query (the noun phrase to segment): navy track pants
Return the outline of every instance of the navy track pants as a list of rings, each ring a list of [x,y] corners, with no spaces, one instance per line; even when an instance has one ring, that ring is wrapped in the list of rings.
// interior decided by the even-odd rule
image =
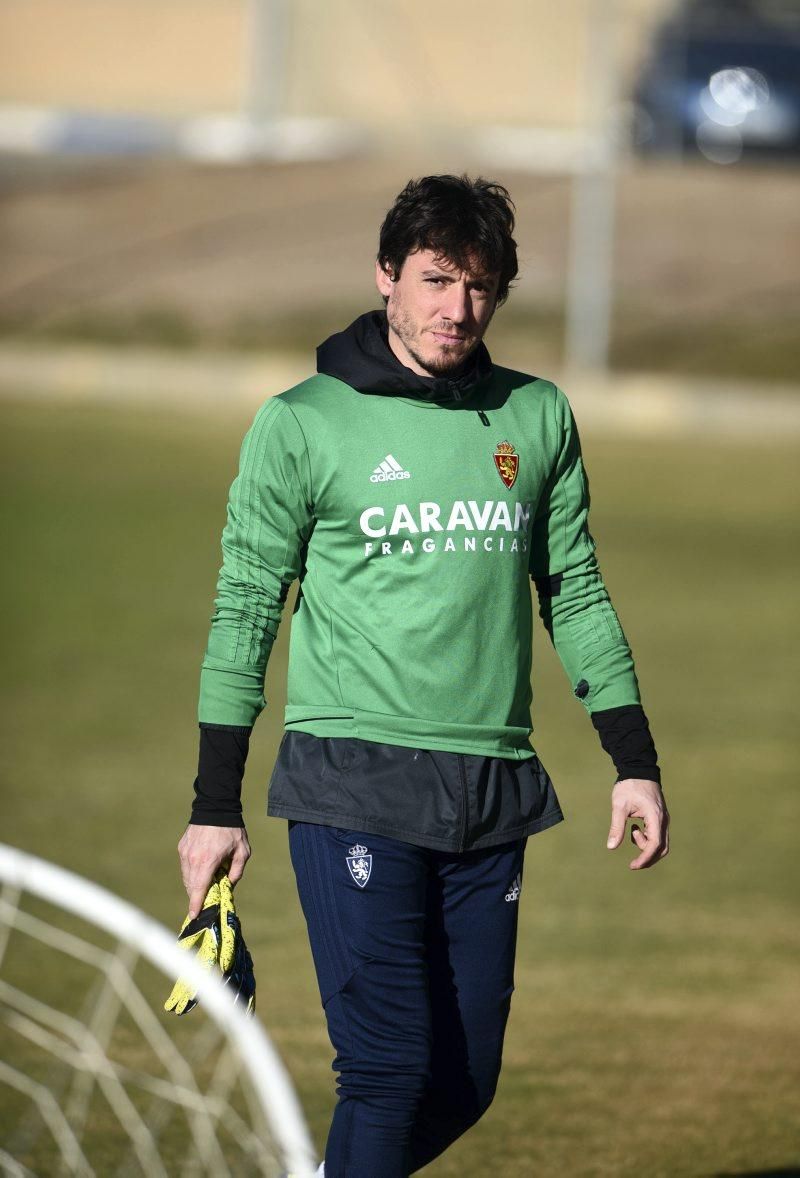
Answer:
[[[325,1178],[404,1178],[429,1163],[481,1117],[493,1098],[500,1070],[503,1039],[511,998],[525,838],[488,849],[458,853],[430,850],[384,836],[301,822],[289,822],[290,850],[335,1058],[338,1097],[325,1153]]]

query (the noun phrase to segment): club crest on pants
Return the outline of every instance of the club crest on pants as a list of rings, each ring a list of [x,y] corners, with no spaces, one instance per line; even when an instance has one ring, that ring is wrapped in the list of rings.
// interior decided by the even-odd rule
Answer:
[[[368,848],[359,843],[350,848],[346,861],[351,876],[356,884],[361,888],[365,887],[371,875],[372,863],[372,855],[368,853]]]

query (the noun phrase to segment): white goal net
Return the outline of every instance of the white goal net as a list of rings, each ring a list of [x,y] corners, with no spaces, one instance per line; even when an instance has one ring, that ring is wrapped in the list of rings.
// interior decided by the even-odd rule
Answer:
[[[86,879],[0,843],[0,1173],[17,1176],[38,1175],[192,1176],[279,1175],[287,1171],[304,1178],[315,1173],[314,1151],[291,1082],[262,1025],[234,1004],[226,988],[177,947],[174,935],[133,906]],[[180,1020],[162,1011],[166,994],[179,973],[197,985],[199,1006]]]

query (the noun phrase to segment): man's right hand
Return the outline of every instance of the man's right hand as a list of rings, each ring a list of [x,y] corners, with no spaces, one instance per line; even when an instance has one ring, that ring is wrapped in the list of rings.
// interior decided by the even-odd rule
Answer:
[[[178,845],[182,877],[189,899],[188,915],[191,920],[200,913],[206,894],[219,868],[225,870],[234,886],[240,879],[251,853],[246,831],[243,827],[223,827],[189,824]]]

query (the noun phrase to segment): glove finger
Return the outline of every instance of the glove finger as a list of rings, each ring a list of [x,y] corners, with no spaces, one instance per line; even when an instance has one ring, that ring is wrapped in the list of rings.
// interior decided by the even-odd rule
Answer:
[[[238,940],[235,957],[230,970],[223,978],[225,984],[231,988],[235,1002],[245,1003],[248,1013],[253,1013],[255,1006],[255,992],[256,986],[252,959],[243,938],[240,933]]]
[[[205,969],[210,970],[218,966],[218,958],[219,942],[214,928],[208,928],[195,935],[200,940],[195,956],[196,961]],[[196,1004],[195,989],[193,985],[185,979],[179,978],[165,1004],[165,1009],[169,1011],[174,1009],[176,1014],[188,1013]]]
[[[219,882],[220,908],[220,933],[221,937],[220,958],[220,967],[223,973],[229,970],[234,959],[236,948],[236,940],[239,930],[239,923],[236,915],[231,884],[228,875],[223,875]]]
[[[240,977],[238,983],[231,974],[228,979],[225,979],[225,983],[231,991],[231,995],[234,1003],[244,1005],[247,1013],[253,1013],[255,1009],[255,985],[253,980]]]
[[[187,917],[182,926],[178,941],[179,946],[186,952],[194,952],[196,959],[203,968],[210,969],[218,965],[220,940],[219,929],[219,888],[214,884],[206,898],[206,904],[200,914],[193,921]],[[180,1015],[187,1013],[197,1005],[194,987],[183,978],[179,978],[164,1005],[165,1010]]]
[[[205,930],[198,930],[178,938],[178,946],[185,951],[190,952],[195,951],[205,934]]]
[[[235,914],[229,912],[225,921],[220,928],[220,947],[219,960],[220,968],[223,973],[228,973],[231,969],[235,960],[241,935],[240,924]]]
[[[225,979],[232,978],[237,980],[247,973],[248,965],[251,967],[252,963],[251,958],[242,934],[240,926],[237,930],[234,955],[228,969],[224,971]]]
[[[197,949],[196,958],[200,965],[205,968],[210,969],[218,966],[219,962],[220,940],[216,929],[210,929],[205,931]]]
[[[232,885],[228,874],[223,874],[216,883],[219,893],[219,901],[223,910],[235,910]]]
[[[165,1011],[174,1013],[179,1016],[189,1012],[196,1006],[195,992],[193,987],[186,980],[178,978],[164,1006]]]

